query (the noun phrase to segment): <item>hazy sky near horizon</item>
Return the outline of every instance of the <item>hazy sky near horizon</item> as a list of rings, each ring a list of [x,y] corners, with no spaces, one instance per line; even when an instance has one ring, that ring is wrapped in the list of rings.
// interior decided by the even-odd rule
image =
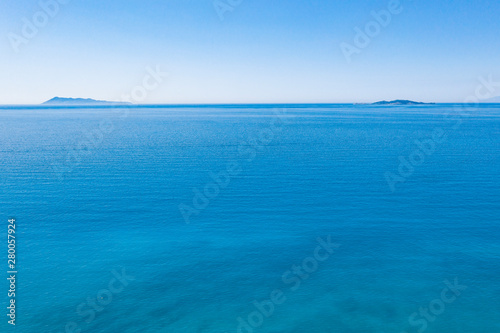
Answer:
[[[142,103],[260,103],[371,102],[383,99],[408,99],[432,102],[461,102],[475,91],[479,77],[492,75],[500,82],[500,3],[496,1],[476,0],[433,1],[429,0],[401,0],[402,13],[391,15],[390,23],[380,27],[380,33],[372,35],[368,46],[359,48],[348,63],[341,49],[341,42],[355,46],[355,27],[363,29],[374,19],[370,12],[387,10],[390,1],[368,0],[309,0],[297,1],[273,0],[220,0],[233,10],[224,12],[222,21],[212,0],[66,0],[60,5],[57,13],[43,22],[41,3],[50,3],[55,0],[1,1],[0,20],[0,104],[27,104],[40,103],[55,96],[118,100],[141,86],[149,68],[158,68],[170,74],[162,84],[148,92]],[[38,18],[38,33],[26,29],[24,17],[31,24]],[[24,39],[15,53],[13,35]]]

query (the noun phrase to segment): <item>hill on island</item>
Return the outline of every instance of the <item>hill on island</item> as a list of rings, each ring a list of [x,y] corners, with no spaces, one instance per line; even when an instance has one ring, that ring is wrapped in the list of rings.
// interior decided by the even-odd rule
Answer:
[[[97,100],[92,99],[74,98],[67,98],[55,97],[41,104],[46,105],[131,105],[131,103],[123,102],[117,102]]]
[[[381,101],[373,103],[372,105],[423,105],[436,104],[434,103],[430,103],[418,102],[407,100],[395,100],[391,101]]]

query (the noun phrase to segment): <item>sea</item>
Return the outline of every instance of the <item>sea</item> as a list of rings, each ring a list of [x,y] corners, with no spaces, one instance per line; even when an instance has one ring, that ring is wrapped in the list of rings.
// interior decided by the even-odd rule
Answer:
[[[337,104],[292,105],[11,106],[0,106],[0,256],[1,332],[32,333],[160,333],[500,333],[500,104],[385,106]],[[8,266],[8,235],[15,236],[15,274]],[[15,320],[9,315],[12,298],[15,302]],[[14,297],[12,293],[11,275],[15,275]]]

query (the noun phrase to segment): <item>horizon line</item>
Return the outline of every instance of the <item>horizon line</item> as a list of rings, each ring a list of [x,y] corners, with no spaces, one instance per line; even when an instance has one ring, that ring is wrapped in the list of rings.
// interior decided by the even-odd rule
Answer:
[[[9,107],[13,106],[26,107],[118,107],[122,108],[127,107],[137,107],[160,106],[246,106],[277,105],[362,105],[385,106],[424,106],[433,105],[456,104],[462,105],[477,104],[500,104],[500,102],[480,102],[478,103],[450,102],[419,102],[419,104],[392,104],[394,105],[374,104],[379,102],[306,102],[262,103],[185,103],[159,103],[137,104],[130,103],[126,104],[119,102],[108,102],[104,104],[46,104],[42,103],[38,104],[0,104],[0,107]]]

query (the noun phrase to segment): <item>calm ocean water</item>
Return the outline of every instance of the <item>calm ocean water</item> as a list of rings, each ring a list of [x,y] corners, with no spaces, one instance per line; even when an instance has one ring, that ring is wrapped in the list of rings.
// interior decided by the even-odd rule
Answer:
[[[0,112],[0,209],[3,271],[7,277],[7,219],[17,218],[17,323],[15,332],[77,332],[272,333],[375,332],[482,333],[500,332],[500,105],[484,105],[467,110],[451,105],[388,107],[340,105],[267,106],[99,108],[1,107]],[[0,332],[9,329],[6,306],[8,285],[4,278]],[[330,242],[341,245],[332,249],[324,244]]]

